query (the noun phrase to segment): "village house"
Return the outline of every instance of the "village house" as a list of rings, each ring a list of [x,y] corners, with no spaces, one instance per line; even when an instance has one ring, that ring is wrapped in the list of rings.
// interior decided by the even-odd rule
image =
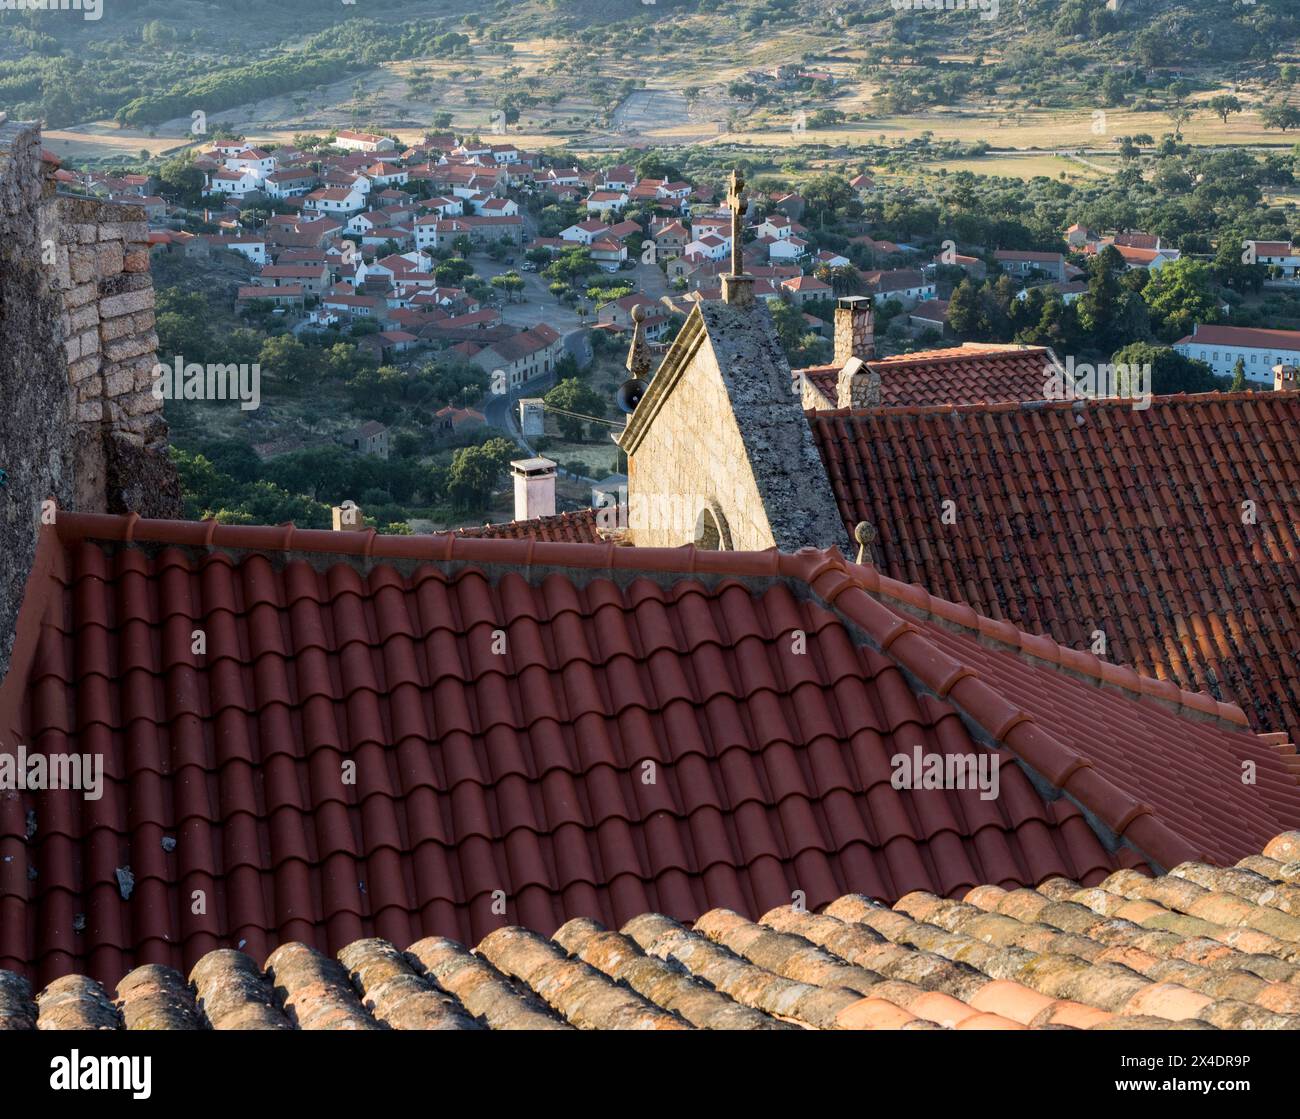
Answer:
[[[1100,239],[1086,227],[1078,223],[1074,223],[1066,230],[1065,237],[1067,243],[1073,251],[1084,251],[1090,244],[1094,244]]]
[[[480,412],[471,408],[458,408],[448,405],[437,411],[434,415],[436,429],[449,433],[453,433],[480,428],[486,424],[486,417]]]
[[[802,306],[807,303],[832,298],[834,293],[830,285],[814,276],[804,275],[780,281],[780,289],[794,306]]]
[[[716,236],[730,242],[732,229],[730,216],[709,215],[691,218],[691,234],[697,239],[710,235]]]
[[[1016,250],[997,250],[994,254],[995,261],[1010,275],[1025,278],[1040,274],[1057,282],[1064,282],[1066,278],[1064,256],[1060,253]]]
[[[654,231],[653,236],[658,257],[661,261],[670,261],[683,254],[691,238],[690,233],[682,223],[674,221],[660,227]]]
[[[912,269],[865,272],[863,278],[867,288],[878,305],[892,299],[897,300],[906,309],[912,308],[919,302],[935,298],[936,286],[934,280],[927,280],[921,271]]]
[[[1255,263],[1276,270],[1282,279],[1295,279],[1300,276],[1300,250],[1296,250],[1289,242],[1257,241],[1252,240],[1245,243],[1254,254]]]
[[[942,335],[946,332],[947,324],[948,302],[944,300],[930,299],[917,304],[908,315],[908,324],[918,335],[930,330]]]
[[[324,187],[313,191],[306,195],[304,205],[306,209],[329,215],[350,215],[361,211],[366,205],[365,194],[353,187]]]
[[[201,235],[208,245],[210,250],[223,249],[239,253],[254,264],[263,265],[268,262],[267,245],[263,237],[246,234],[237,234],[233,235]]]
[[[240,152],[225,157],[225,166],[227,170],[235,171],[242,170],[248,171],[260,179],[264,178],[276,169],[277,161],[274,156],[260,149],[254,148],[244,148]]]
[[[807,204],[803,196],[797,193],[775,193],[771,198],[773,209],[794,221],[799,221],[802,217]]]
[[[1026,300],[1032,291],[1040,291],[1047,295],[1054,295],[1059,297],[1064,305],[1069,305],[1075,302],[1087,292],[1088,286],[1086,282],[1077,280],[1064,283],[1055,282],[1046,284],[1031,285],[1016,293],[1017,300]]]
[[[368,179],[375,185],[382,188],[405,185],[409,179],[409,172],[405,167],[391,166],[382,162],[377,162],[362,169],[361,174]]]
[[[768,260],[775,263],[797,261],[807,256],[811,249],[810,243],[797,235],[792,234],[781,238],[772,238],[765,235],[759,239],[758,244],[767,254]]]
[[[161,196],[151,195],[110,195],[109,201],[140,207],[144,212],[147,220],[151,222],[158,221],[167,215],[170,206]]]
[[[333,142],[334,146],[348,150],[368,153],[391,152],[396,151],[396,143],[390,138],[378,135],[358,132],[349,130],[342,130],[337,133]]]
[[[505,372],[509,386],[512,390],[544,377],[553,372],[555,364],[564,354],[564,344],[561,335],[547,323],[540,323],[533,328],[490,342],[473,355],[472,360],[489,373]]]
[[[638,181],[635,169],[625,164],[611,168],[602,174],[599,180],[602,189],[606,191],[625,193],[632,190],[636,186]]]
[[[1217,325],[1195,324],[1192,335],[1184,336],[1172,347],[1184,356],[1205,362],[1219,376],[1232,376],[1238,359],[1243,361],[1247,381],[1273,384],[1275,366],[1300,366],[1300,331],[1249,328]]]
[[[796,232],[795,223],[783,215],[775,214],[767,217],[755,229],[756,235],[760,238],[770,238],[774,240],[783,240],[793,237]]]
[[[318,181],[317,174],[309,169],[277,169],[264,177],[263,188],[269,197],[279,200],[302,196],[314,189]]]
[[[663,307],[644,293],[636,292],[601,305],[597,310],[597,321],[602,324],[607,324],[626,330],[632,329],[633,325],[632,313],[634,308],[643,307],[646,314],[647,334],[649,334],[649,319],[661,315]]]
[[[852,265],[849,258],[831,250],[820,250],[813,259],[812,266],[816,268],[842,268]]]
[[[224,170],[207,173],[205,181],[205,192],[240,198],[261,189],[262,181],[258,176],[247,170]]]
[[[267,265],[253,278],[257,284],[267,286],[278,286],[282,283],[300,285],[307,294],[321,294],[329,286],[330,274],[327,266],[309,265]]]
[[[932,262],[934,266],[949,266],[961,268],[973,280],[983,281],[987,275],[987,267],[982,259],[974,256],[959,254],[948,255],[940,252]]]
[[[685,248],[685,259],[696,262],[705,260],[718,261],[722,260],[730,254],[730,239],[724,239],[711,233],[691,241]]]
[[[622,263],[628,259],[627,247],[622,242],[607,236],[593,241],[589,247],[591,260],[605,270],[611,272],[618,271]]]
[[[305,294],[303,286],[299,284],[285,284],[278,286],[243,285],[237,289],[237,302],[246,304],[256,301],[267,301],[275,307],[300,307],[304,306]]]
[[[321,296],[320,305],[322,309],[357,319],[374,319],[379,317],[384,302],[378,297],[359,295],[352,292],[333,291]]]
[[[585,205],[588,212],[599,214],[606,211],[621,212],[626,206],[628,202],[627,193],[604,190],[594,192],[588,196]]]
[[[479,215],[490,217],[512,217],[518,215],[519,209],[517,202],[512,199],[496,197],[488,197],[476,206],[476,210]]]
[[[562,241],[585,245],[591,245],[593,241],[609,233],[610,227],[607,223],[595,220],[588,220],[563,229],[559,235]]]
[[[373,455],[385,460],[389,458],[389,429],[382,423],[373,420],[364,422],[348,434],[346,441],[350,448],[362,454]]]

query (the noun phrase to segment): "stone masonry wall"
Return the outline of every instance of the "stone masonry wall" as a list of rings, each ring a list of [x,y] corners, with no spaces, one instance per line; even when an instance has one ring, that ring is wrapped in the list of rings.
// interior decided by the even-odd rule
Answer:
[[[834,362],[841,366],[855,356],[864,361],[872,359],[875,354],[873,303],[867,297],[861,310],[841,306],[834,310]]]
[[[675,546],[692,541],[699,511],[709,509],[722,529],[719,547],[735,550],[761,550],[774,545],[790,553],[804,546],[845,548],[849,542],[825,470],[800,405],[797,388],[766,304],[758,300],[751,308],[706,301],[692,311],[619,441],[629,455],[630,536],[636,545]],[[692,514],[688,522],[637,524],[637,504],[675,499]]]
[[[629,456],[629,516],[632,540],[637,546],[670,547],[692,542],[699,511],[712,501],[726,520],[731,550],[759,550],[772,546],[773,536],[715,355],[706,339],[693,356],[633,456]],[[686,509],[677,521],[654,514],[658,509],[680,506]],[[648,524],[637,523],[638,507],[651,513]]]
[[[92,512],[138,512],[146,516],[179,516],[181,507],[179,481],[167,455],[167,430],[160,401],[151,394],[156,347],[146,225],[141,209],[56,194],[52,164],[42,163],[39,130],[33,125],[0,122],[0,470],[5,471],[0,489],[0,676],[7,667],[16,617],[33,557],[42,501],[52,496],[60,507]]]

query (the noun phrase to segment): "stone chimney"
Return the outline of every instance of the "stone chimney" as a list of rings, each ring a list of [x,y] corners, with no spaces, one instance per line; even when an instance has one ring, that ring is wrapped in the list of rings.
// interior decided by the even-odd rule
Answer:
[[[514,480],[515,516],[516,521],[530,520],[556,514],[556,462],[542,457],[512,461],[510,465]]]
[[[870,296],[841,297],[837,303],[834,316],[834,363],[842,367],[853,357],[868,362],[875,356],[873,321],[874,299]]]
[[[878,407],[881,403],[881,377],[879,373],[872,370],[861,358],[851,357],[838,373],[836,407],[854,409]]]
[[[367,528],[362,511],[352,500],[345,500],[338,506],[332,506],[332,525],[333,531],[363,531]]]
[[[1274,391],[1300,391],[1300,367],[1279,364],[1273,367],[1274,381]]]

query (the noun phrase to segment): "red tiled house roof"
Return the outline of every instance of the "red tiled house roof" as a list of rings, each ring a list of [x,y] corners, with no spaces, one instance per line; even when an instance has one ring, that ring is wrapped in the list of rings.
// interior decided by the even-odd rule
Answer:
[[[463,537],[521,539],[531,539],[550,542],[599,543],[601,539],[598,530],[597,511],[593,509],[582,509],[527,520],[494,523],[457,529],[456,534]]]
[[[1189,862],[1155,879],[1122,869],[1091,888],[1053,877],[1034,890],[979,886],[957,901],[917,890],[888,908],[860,895],[842,896],[817,915],[783,903],[753,922],[725,908],[704,912],[692,928],[659,914],[637,915],[616,932],[588,918],[573,918],[547,938],[520,927],[493,930],[471,951],[448,938],[426,937],[406,949],[374,937],[343,946],[333,960],[298,942],[280,946],[260,968],[249,955],[227,949],[210,951],[184,976],[169,968],[143,964],[106,989],[84,976],[64,976],[35,997],[26,979],[0,970],[0,1030],[236,1029],[643,1030],[647,1029],[1018,1030],[1300,1029],[1300,919],[1295,916],[1300,832],[1276,837],[1231,868]]]
[[[812,910],[851,890],[891,901],[915,889],[956,897],[978,884],[1034,885],[1056,874],[1091,885],[1121,867],[1246,853],[1300,812],[1287,757],[1243,729],[1240,711],[1163,689],[1163,699],[1198,717],[1172,716],[1138,679],[1043,669],[944,638],[834,553],[714,553],[455,537],[392,537],[61,513],[42,539],[0,705],[4,736],[46,753],[102,752],[108,786],[98,801],[67,792],[25,792],[0,801],[0,965],[50,978],[79,968],[109,983],[139,962],[187,966],[216,947],[240,947],[260,960],[277,944],[297,939],[331,952],[367,934],[403,944],[434,934],[472,943],[500,924],[525,924],[545,936],[574,915],[616,924],[649,910],[688,920],[717,905],[755,916],[803,891]],[[891,787],[889,756],[923,742],[932,752],[977,752],[977,738],[1039,773],[1039,789],[1018,765],[1003,765],[997,801],[970,790],[902,792]],[[1129,786],[1141,753],[1154,771],[1180,770],[1181,783],[1139,803]],[[1222,755],[1255,760],[1263,777],[1246,806]],[[1182,808],[1189,797],[1240,816],[1223,834]],[[194,630],[206,633],[206,653],[191,653]],[[505,892],[507,915],[491,913],[496,890]]]
[[[1294,453],[1295,432],[1300,429],[1300,394],[1238,394],[1154,398],[1148,410],[1135,411],[1130,402],[1074,402],[810,412],[808,418],[846,526],[868,520],[877,531],[874,560],[886,574],[1075,648],[1089,648],[1098,629],[1107,637],[1107,659],[1242,706],[1256,730],[1295,734],[1300,728],[1300,599],[1295,574],[1300,555],[1300,467]],[[943,501],[954,501],[955,524],[942,524]],[[1254,501],[1256,524],[1244,524],[1245,501]]]
[[[1049,358],[1047,348],[966,343],[961,347],[918,352],[869,361],[868,367],[881,375],[881,405],[894,407],[1038,400],[1043,398]],[[828,408],[835,408],[839,365],[814,366],[800,371],[817,389]]]

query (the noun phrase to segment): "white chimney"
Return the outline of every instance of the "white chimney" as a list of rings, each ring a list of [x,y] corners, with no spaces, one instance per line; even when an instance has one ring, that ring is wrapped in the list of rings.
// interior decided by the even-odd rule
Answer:
[[[515,521],[530,520],[555,514],[556,462],[542,457],[512,461],[510,465],[514,481],[515,512],[514,517]]]

